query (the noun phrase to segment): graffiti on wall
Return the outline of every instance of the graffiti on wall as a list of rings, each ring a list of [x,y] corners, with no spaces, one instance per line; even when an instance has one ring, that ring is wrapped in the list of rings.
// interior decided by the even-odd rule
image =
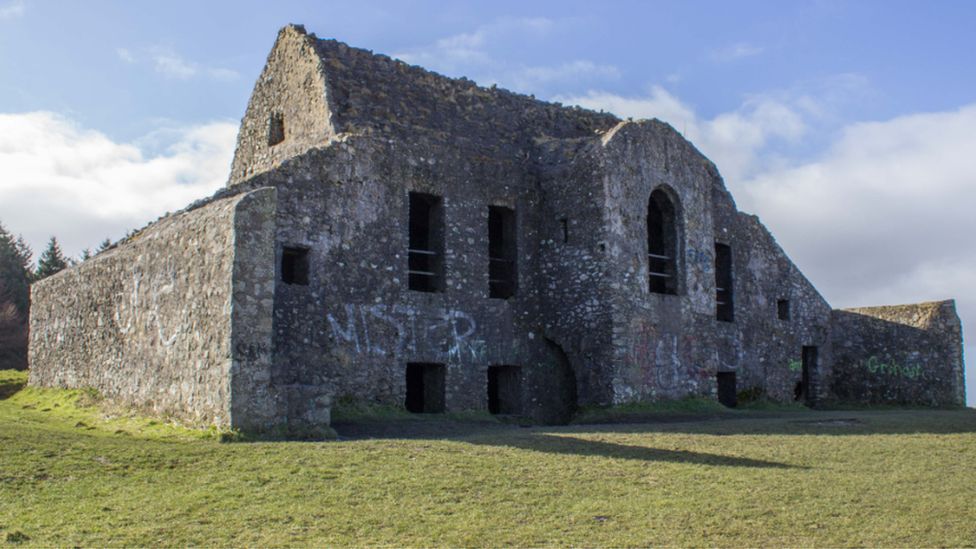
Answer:
[[[901,377],[914,380],[921,376],[921,365],[907,366],[894,361],[885,361],[873,355],[861,364],[864,369],[873,374],[879,373]]]
[[[789,370],[794,372],[798,372],[802,370],[802,361],[793,359],[789,361],[787,366]]]
[[[713,261],[712,254],[705,251],[692,248],[688,248],[686,254],[689,265],[696,265],[704,272],[708,273],[711,269]]]
[[[326,318],[334,338],[356,353],[380,356],[411,354],[425,351],[448,359],[482,361],[485,355],[485,340],[476,337],[478,327],[475,318],[467,312],[457,309],[437,309],[434,314],[422,314],[412,307],[401,305],[385,305],[381,304],[363,305],[345,304],[342,313],[327,312]]]
[[[699,381],[704,369],[694,363],[689,353],[694,346],[693,335],[680,336],[670,333],[660,333],[654,324],[642,321],[635,325],[631,342],[626,354],[626,359],[640,379],[635,379],[646,389],[663,392],[682,390]]]

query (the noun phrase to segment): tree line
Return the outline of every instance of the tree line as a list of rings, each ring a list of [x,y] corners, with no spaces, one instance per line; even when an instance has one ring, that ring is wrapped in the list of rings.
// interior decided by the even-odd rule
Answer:
[[[30,284],[55,274],[69,266],[93,256],[87,248],[78,260],[67,257],[63,252],[56,238],[52,237],[35,265],[33,261],[33,252],[22,236],[14,237],[0,222],[0,369],[26,369],[27,363],[28,327],[30,303]],[[97,253],[110,246],[110,242],[107,238],[98,248]]]

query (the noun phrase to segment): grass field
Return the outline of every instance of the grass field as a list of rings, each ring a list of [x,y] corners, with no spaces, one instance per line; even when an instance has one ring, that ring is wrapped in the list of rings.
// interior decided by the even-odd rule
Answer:
[[[708,412],[708,421],[662,415],[650,423],[524,428],[487,421],[390,419],[395,427],[363,424],[345,432],[390,437],[329,442],[219,442],[216,434],[123,415],[109,419],[88,393],[23,388],[23,373],[0,372],[0,543],[25,546],[286,545],[574,545],[595,546],[675,545],[742,546],[973,546],[976,542],[976,411],[810,411]]]

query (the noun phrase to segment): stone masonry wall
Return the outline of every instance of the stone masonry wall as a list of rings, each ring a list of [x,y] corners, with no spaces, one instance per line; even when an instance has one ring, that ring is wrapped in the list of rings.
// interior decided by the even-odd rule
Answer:
[[[965,394],[961,325],[953,300],[906,305],[871,307],[833,311],[832,333],[834,353],[834,371],[833,392],[840,401],[873,404],[900,404],[934,406],[965,406]]]
[[[273,213],[274,190],[267,189],[211,202],[201,207],[164,218],[124,242],[76,266],[35,284],[32,289],[30,360],[30,385],[72,388],[93,387],[109,399],[159,415],[172,416],[193,424],[231,426],[253,423],[244,415],[253,414],[261,424],[270,415],[251,409],[243,415],[231,405],[242,385],[231,380],[231,365],[257,379],[261,376],[253,371],[265,360],[260,351],[249,355],[247,349],[232,350],[233,336],[260,341],[254,334],[242,337],[244,324],[253,332],[265,331],[270,340],[270,305],[261,310],[262,295],[270,290],[264,286],[247,287],[249,277],[267,282],[268,276],[254,276],[253,259],[234,252],[238,243],[251,255],[256,247],[253,234],[237,242],[234,235],[239,223],[251,226],[264,213]],[[264,227],[266,246],[270,248],[272,231]],[[233,332],[235,323],[242,332]],[[232,282],[238,276],[236,291]],[[255,324],[264,315],[267,320]]]

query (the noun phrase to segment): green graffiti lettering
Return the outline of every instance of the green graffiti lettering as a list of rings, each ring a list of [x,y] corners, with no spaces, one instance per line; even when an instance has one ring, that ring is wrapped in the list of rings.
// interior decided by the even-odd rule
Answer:
[[[801,361],[797,360],[793,360],[789,361],[788,366],[789,370],[794,371],[798,371],[802,369],[802,365]]]
[[[884,362],[876,356],[871,356],[861,365],[871,373],[876,373],[899,376],[911,379],[917,379],[921,374],[921,365],[907,366],[893,362]]]

